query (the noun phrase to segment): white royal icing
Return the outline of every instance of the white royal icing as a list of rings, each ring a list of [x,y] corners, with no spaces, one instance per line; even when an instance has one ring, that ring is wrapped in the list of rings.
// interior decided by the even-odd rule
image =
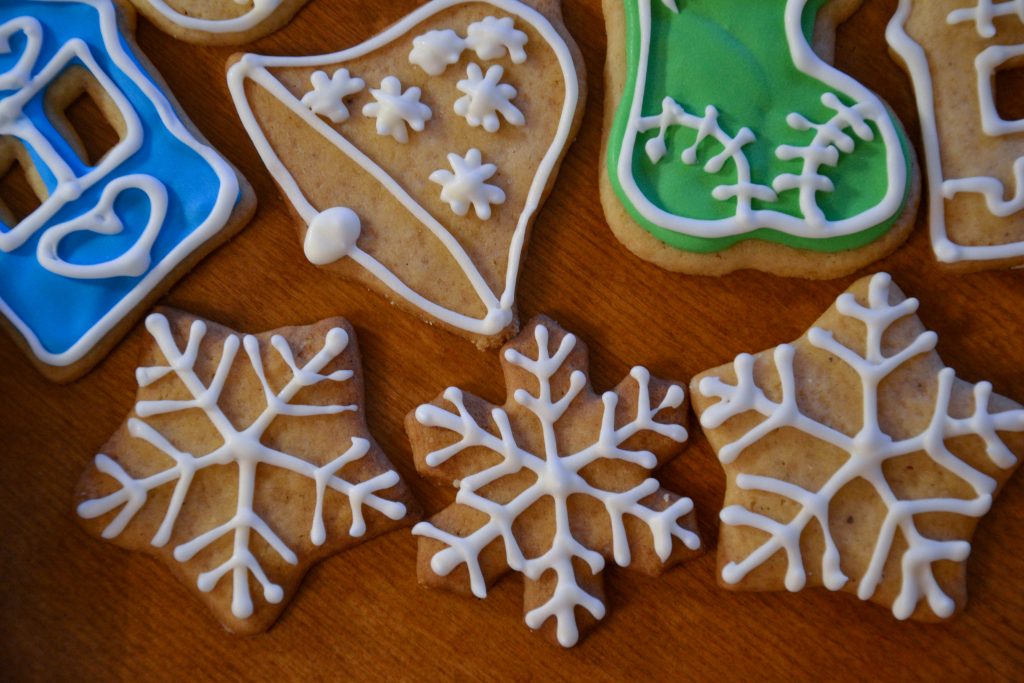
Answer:
[[[284,0],[233,0],[237,4],[242,5],[251,4],[251,8],[245,13],[237,17],[226,19],[206,19],[190,16],[174,9],[164,0],[146,0],[147,4],[168,20],[181,28],[185,29],[213,34],[238,33],[249,31],[271,16],[281,5]]]
[[[463,52],[466,48],[466,42],[454,31],[450,29],[443,30],[432,30],[413,39],[413,48],[409,56],[409,62],[423,69],[428,75],[435,76],[443,74],[447,67],[458,62]]]
[[[529,40],[525,33],[514,28],[514,20],[510,17],[495,18],[491,16],[469,25],[465,42],[467,47],[475,52],[481,60],[494,60],[502,58],[506,53],[514,64],[520,64],[526,61],[527,57],[524,47]]]
[[[33,151],[33,161],[55,178],[55,187],[33,212],[8,230],[0,230],[0,251],[13,252],[35,236],[59,211],[107,178],[147,144],[146,128],[128,97],[99,64],[88,43],[76,38],[60,46],[49,62],[39,67],[44,28],[36,18],[25,16],[9,20],[0,27],[0,53],[10,53],[10,37],[19,32],[27,36],[22,55],[11,69],[0,75],[0,90],[12,90],[0,102],[0,135],[16,138]],[[210,146],[198,140],[163,93],[125,47],[115,6],[107,0],[76,0],[95,10],[104,50],[111,64],[124,74],[156,110],[161,127],[203,160],[219,180],[215,203],[203,221],[65,351],[50,352],[29,325],[1,298],[0,313],[8,318],[26,342],[34,356],[50,367],[68,367],[82,360],[193,252],[223,229],[230,218],[240,192],[238,177],[231,165]],[[87,69],[117,109],[124,127],[118,143],[85,173],[78,176],[48,137],[22,110],[73,63]],[[70,264],[59,257],[60,242],[68,235],[83,229],[105,234],[118,234],[122,226],[112,212],[98,208],[85,216],[47,229],[36,248],[40,264],[57,274],[71,278],[100,279],[142,275],[150,260],[149,250],[163,225],[154,225],[166,202],[166,190],[158,178],[140,173],[110,184],[125,189],[131,184],[150,196],[151,218],[138,240],[126,254],[106,262],[84,265]],[[100,206],[112,205],[115,190],[106,190]],[[97,221],[91,226],[87,223],[89,215]],[[59,0],[39,0],[54,5]]]
[[[1013,198],[1006,199],[1006,189],[1001,181],[990,177],[958,178],[946,179],[936,113],[934,85],[928,56],[923,47],[908,34],[906,25],[913,8],[913,0],[900,0],[899,6],[887,28],[886,36],[889,44],[905,63],[914,85],[925,153],[929,191],[929,229],[934,252],[939,262],[950,263],[1010,259],[1024,256],[1024,241],[995,245],[965,245],[956,243],[949,237],[945,213],[945,201],[962,192],[982,194],[990,212],[996,217],[1007,217],[1024,209],[1024,156],[1013,162],[1012,172],[1016,180]],[[992,71],[1020,46],[993,46],[984,50],[976,60],[980,113],[985,132],[990,135],[1005,135],[1022,132],[1013,122],[1003,122],[996,109],[992,92]],[[953,11],[948,17],[947,22],[952,25],[971,20],[976,20],[979,35],[989,39],[997,35],[992,18],[1017,13],[1024,22],[1024,0],[1015,0],[994,4],[989,0],[979,0],[977,7]]]
[[[471,62],[467,68],[467,78],[456,83],[458,90],[466,94],[454,103],[455,112],[466,119],[471,127],[482,127],[488,132],[496,132],[500,126],[499,113],[510,125],[519,126],[525,125],[525,118],[522,112],[510,101],[517,96],[517,91],[513,86],[501,82],[505,70],[499,65],[490,66],[485,75],[477,64]]]
[[[348,255],[354,249],[361,231],[361,221],[355,212],[345,207],[336,207],[321,213],[315,217],[308,227],[304,242],[304,252],[307,259],[315,265],[327,265],[335,262]]]
[[[360,92],[364,89],[365,83],[361,78],[353,77],[347,69],[341,67],[330,77],[323,71],[316,71],[311,76],[312,90],[302,97],[301,102],[316,114],[326,117],[334,123],[342,123],[348,120],[350,116],[349,110],[345,103],[345,98]]]
[[[365,116],[375,118],[377,134],[384,136],[389,136],[401,143],[408,143],[408,128],[418,132],[424,129],[426,121],[431,120],[432,112],[428,106],[420,102],[421,90],[417,87],[411,87],[403,92],[401,82],[395,76],[387,76],[382,81],[379,89],[371,89],[370,93],[376,101],[365,105],[362,111]]]
[[[648,65],[651,59],[651,0],[638,0],[641,43],[634,93],[616,173],[623,192],[643,218],[667,230],[710,239],[741,235],[757,226],[771,228],[799,238],[832,238],[859,233],[889,221],[903,206],[908,181],[907,164],[898,131],[879,98],[860,83],[823,61],[808,43],[802,24],[808,0],[788,0],[784,20],[791,57],[797,69],[856,101],[855,107],[843,106],[833,94],[825,94],[821,101],[837,113],[825,123],[812,123],[796,112],[786,120],[796,130],[816,130],[815,140],[805,147],[782,146],[776,152],[782,159],[803,159],[802,173],[783,175],[773,180],[773,187],[751,183],[749,165],[741,148],[755,139],[752,132],[745,128],[733,137],[724,131],[717,120],[717,112],[706,111],[704,118],[687,113],[674,101],[664,101],[661,115],[643,116]],[[735,216],[712,221],[677,215],[658,207],[642,192],[633,174],[634,149],[641,133],[661,126],[660,145],[664,143],[665,125],[684,125],[699,131],[701,139],[709,135],[731,146],[704,166],[719,169],[729,159],[746,168],[745,177],[733,185],[719,186],[713,196],[720,201],[737,200]],[[859,215],[828,221],[817,202],[817,193],[833,191],[831,182],[818,171],[854,141],[847,132],[847,128],[867,141],[875,135],[865,124],[866,117],[877,127],[885,143],[888,184],[883,199]],[[799,190],[802,217],[767,208],[752,210],[751,200],[773,201],[781,191]],[[677,13],[681,11],[673,0],[661,0],[668,8]]]
[[[423,404],[414,413],[419,424],[449,430],[462,437],[450,446],[426,455],[426,465],[436,468],[469,449],[490,451],[500,461],[458,481],[457,503],[485,514],[489,521],[465,537],[451,534],[423,521],[414,526],[413,534],[434,539],[448,546],[431,557],[430,567],[438,576],[446,576],[464,563],[474,596],[485,598],[488,590],[480,562],[481,551],[501,539],[508,567],[535,581],[552,571],[558,584],[548,601],[524,615],[529,628],[538,629],[551,617],[556,617],[558,643],[569,648],[579,640],[575,609],[581,607],[597,619],[605,617],[605,604],[579,585],[573,559],[583,561],[595,575],[605,567],[604,556],[580,543],[573,534],[568,501],[571,496],[588,496],[604,506],[610,519],[613,556],[619,567],[631,564],[630,542],[623,519],[628,515],[644,523],[653,537],[655,552],[663,563],[670,556],[675,538],[691,549],[700,547],[700,537],[679,525],[679,520],[693,510],[693,500],[683,497],[659,512],[639,502],[660,489],[659,481],[650,477],[634,488],[617,493],[589,483],[580,473],[597,461],[619,461],[650,470],[658,465],[654,453],[623,448],[635,434],[649,431],[682,444],[689,438],[682,425],[661,423],[655,419],[662,410],[679,408],[684,402],[684,389],[673,384],[659,405],[651,405],[650,372],[639,366],[630,371],[638,389],[635,417],[616,416],[619,395],[609,391],[602,396],[603,414],[597,439],[574,453],[562,453],[554,427],[587,385],[586,375],[577,369],[569,374],[570,384],[564,394],[556,398],[551,379],[560,372],[578,340],[568,333],[553,354],[549,346],[549,330],[540,324],[535,331],[538,353],[535,359],[509,348],[504,352],[504,361],[533,375],[539,384],[537,396],[518,388],[513,399],[536,418],[543,440],[543,456],[538,456],[518,443],[516,429],[504,408],[494,408],[489,415],[497,433],[479,425],[458,388],[448,388],[443,395],[455,410]],[[557,523],[549,550],[539,557],[525,557],[513,529],[518,516],[545,497],[553,501]],[[482,493],[491,482],[528,469],[536,481],[506,504],[497,503]]]
[[[503,204],[506,198],[505,193],[499,188],[484,182],[492,177],[498,169],[494,164],[482,164],[482,153],[477,149],[473,148],[463,157],[453,153],[448,155],[448,160],[454,172],[446,170],[437,170],[429,176],[430,181],[442,185],[441,199],[450,205],[454,213],[462,217],[468,213],[469,207],[473,207],[478,218],[488,220],[491,216],[491,204]]]
[[[138,401],[128,427],[130,435],[167,456],[174,466],[137,479],[104,453],[96,456],[95,468],[116,480],[122,488],[106,496],[80,503],[76,513],[90,520],[122,508],[101,534],[108,539],[118,537],[150,498],[150,493],[174,483],[164,518],[150,543],[155,547],[164,547],[171,539],[196,473],[210,467],[235,466],[238,472],[237,508],[232,518],[176,546],[173,555],[178,562],[187,562],[221,538],[232,537],[232,554],[218,566],[199,575],[196,583],[202,592],[211,592],[226,575],[232,574],[232,614],[242,620],[254,613],[249,584],[250,575],[261,586],[267,602],[278,603],[284,598],[284,589],[269,579],[250,548],[254,533],[286,563],[296,566],[298,557],[258,513],[254,505],[257,472],[264,467],[279,468],[310,480],[315,486],[316,496],[309,537],[316,547],[325,543],[324,502],[328,488],[349,498],[351,513],[350,535],[357,538],[365,533],[364,505],[396,521],[406,515],[405,505],[375,495],[399,483],[399,476],[393,469],[359,483],[351,483],[337,474],[348,464],[363,458],[371,449],[368,440],[354,436],[345,451],[322,467],[262,443],[264,435],[278,417],[296,418],[335,415],[359,410],[356,405],[307,405],[292,403],[304,388],[326,382],[346,382],[353,376],[349,369],[321,375],[322,371],[348,347],[349,336],[341,327],[327,331],[322,348],[302,368],[297,365],[292,349],[281,335],[272,337],[271,345],[291,371],[292,377],[280,390],[271,387],[266,377],[258,338],[231,334],[224,341],[218,367],[209,383],[204,383],[195,368],[208,327],[199,319],[192,324],[184,349],[179,348],[165,316],[153,313],[145,324],[166,359],[167,366],[138,368],[136,377],[141,388],[148,386],[173,373],[191,396],[182,400]],[[267,399],[267,407],[244,429],[238,429],[219,405],[239,350],[244,350]],[[222,439],[222,444],[208,453],[197,455],[178,450],[147,418],[200,410]]]
[[[935,403],[929,426],[919,434],[896,440],[883,431],[878,398],[879,386],[893,373],[910,361],[935,349],[937,334],[925,331],[898,352],[883,351],[887,331],[894,323],[917,312],[918,300],[910,298],[895,305],[890,304],[891,277],[879,273],[871,279],[867,306],[860,304],[851,293],[845,293],[835,302],[839,313],[866,326],[865,355],[840,343],[830,332],[814,326],[806,336],[811,345],[830,354],[858,377],[862,388],[863,423],[853,436],[807,416],[798,405],[793,345],[783,344],[774,349],[774,360],[781,387],[781,401],[775,402],[754,382],[755,357],[745,353],[735,359],[736,384],[729,384],[717,377],[706,377],[698,384],[701,395],[721,399],[702,413],[701,426],[714,430],[736,416],[755,412],[765,418],[735,441],[719,449],[718,456],[723,465],[735,462],[747,449],[778,430],[796,430],[849,454],[849,458],[815,492],[778,478],[742,473],[735,478],[739,489],[772,493],[792,500],[800,510],[785,524],[736,504],[720,512],[723,524],[760,529],[769,537],[743,560],[725,565],[721,578],[734,585],[783,550],[789,563],[784,583],[789,591],[799,591],[807,584],[800,540],[807,527],[814,526],[824,534],[825,548],[821,560],[822,582],[829,590],[839,590],[848,583],[830,525],[828,504],[847,485],[859,479],[872,487],[887,510],[867,570],[858,585],[857,595],[864,601],[874,597],[898,534],[906,544],[901,561],[902,587],[891,608],[898,619],[909,618],[923,598],[938,617],[950,617],[956,605],[941,589],[933,573],[933,564],[945,560],[963,562],[971,550],[966,541],[937,541],[921,535],[914,516],[938,512],[981,518],[989,509],[997,482],[948,451],[946,441],[970,435],[984,441],[989,459],[1003,470],[1017,462],[996,432],[1024,432],[1024,410],[989,413],[992,385],[986,382],[975,385],[973,415],[956,419],[949,414],[955,371],[945,367],[938,373]],[[899,499],[884,475],[885,462],[914,453],[922,453],[972,487],[975,497],[966,499],[943,498]]]
[[[544,197],[545,190],[568,142],[580,97],[579,84],[571,51],[559,33],[543,15],[519,0],[479,0],[529,25],[552,51],[564,82],[564,99],[555,133],[530,185],[510,242],[504,286],[499,293],[492,291],[466,250],[452,234],[409,194],[396,180],[337,131],[311,113],[270,73],[269,68],[332,66],[362,57],[408,34],[431,17],[450,8],[477,3],[470,0],[431,0],[376,37],[355,47],[332,54],[308,57],[266,57],[248,54],[229,69],[228,80],[233,99],[242,121],[263,160],[305,223],[310,224],[321,212],[305,196],[296,181],[277,156],[261,128],[246,97],[245,83],[248,79],[259,84],[373,177],[435,236],[452,256],[486,309],[486,313],[478,318],[455,312],[425,297],[410,287],[378,260],[356,245],[347,254],[398,296],[445,324],[472,334],[490,335],[498,333],[512,321],[516,287],[526,240],[526,232]]]

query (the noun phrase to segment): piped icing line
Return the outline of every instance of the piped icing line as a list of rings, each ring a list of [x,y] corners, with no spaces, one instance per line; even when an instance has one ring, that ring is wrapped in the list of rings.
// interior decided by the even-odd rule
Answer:
[[[259,84],[368,172],[446,247],[486,308],[486,315],[478,318],[451,311],[416,292],[376,259],[354,244],[347,254],[398,296],[442,322],[472,334],[494,335],[513,321],[513,306],[527,229],[543,198],[545,189],[569,140],[580,95],[576,69],[570,49],[553,25],[538,11],[516,0],[482,0],[487,4],[529,24],[544,40],[556,56],[565,84],[565,100],[553,140],[538,167],[511,240],[504,288],[499,294],[492,291],[464,249],[445,227],[425,209],[414,201],[398,182],[353,145],[339,132],[316,117],[270,74],[269,69],[296,67],[304,68],[334,65],[358,58],[411,32],[421,23],[441,11],[464,4],[471,4],[470,0],[434,0],[415,10],[379,35],[357,46],[331,54],[306,57],[270,57],[247,54],[228,71],[228,83],[239,116],[265,164],[307,225],[321,213],[305,197],[295,180],[269,144],[245,96],[245,80],[251,80]]]
[[[929,229],[933,250],[938,260],[943,263],[1012,259],[1024,256],[1024,240],[998,245],[965,245],[956,243],[949,237],[945,213],[945,200],[960,192],[978,192],[983,194],[992,214],[999,216],[998,211],[1013,208],[1016,201],[1024,201],[1022,163],[1019,159],[1013,168],[1019,185],[1015,200],[1005,200],[1005,190],[1000,181],[991,178],[945,179],[942,151],[935,108],[935,91],[928,57],[923,47],[908,34],[906,27],[913,7],[912,0],[901,0],[897,10],[886,29],[886,41],[904,62],[913,82],[923,144],[929,189]],[[983,0],[978,8],[983,8],[985,4]]]
[[[241,5],[251,3],[252,7],[245,13],[237,17],[224,19],[207,19],[189,16],[172,8],[165,0],[146,0],[147,4],[165,18],[180,28],[195,31],[214,34],[239,33],[249,31],[271,16],[281,5],[284,0],[233,0],[237,4]]]
[[[786,555],[785,587],[793,593],[805,588],[807,577],[800,540],[808,526],[816,525],[825,534],[820,574],[825,588],[837,592],[851,581],[841,568],[841,556],[831,532],[828,507],[835,494],[858,479],[871,486],[886,509],[868,567],[858,584],[857,597],[867,601],[876,594],[898,533],[908,545],[901,558],[901,587],[891,609],[898,619],[908,619],[923,599],[939,618],[951,617],[956,604],[940,587],[933,573],[933,564],[944,560],[963,562],[972,549],[969,542],[935,540],[922,535],[914,516],[945,512],[978,519],[989,511],[997,481],[952,454],[944,442],[971,435],[984,441],[987,458],[1000,469],[1011,468],[1017,460],[998,433],[1024,431],[1024,409],[991,413],[992,384],[983,381],[974,387],[974,409],[968,417],[956,418],[950,414],[955,371],[947,367],[939,370],[934,408],[927,427],[913,436],[896,440],[883,431],[879,409],[879,389],[883,382],[907,363],[934,350],[938,339],[934,332],[924,331],[897,352],[883,349],[887,331],[899,321],[916,313],[919,301],[910,297],[895,305],[890,304],[891,276],[881,273],[871,278],[866,306],[851,293],[844,293],[836,302],[837,313],[866,327],[864,349],[848,347],[823,328],[812,327],[806,337],[811,346],[827,353],[855,373],[861,385],[863,422],[856,434],[847,434],[804,413],[798,404],[794,346],[785,343],[775,348],[773,358],[781,388],[781,399],[772,401],[754,379],[755,357],[744,353],[734,360],[735,384],[713,375],[702,379],[697,390],[704,396],[720,399],[701,414],[701,426],[715,430],[736,416],[752,413],[765,418],[736,440],[721,447],[717,453],[722,464],[733,464],[747,449],[777,430],[792,429],[847,453],[850,457],[816,490],[808,490],[784,479],[741,473],[736,476],[737,488],[783,496],[800,508],[786,524],[740,505],[728,506],[719,514],[724,525],[758,528],[769,536],[744,559],[724,565],[721,576],[727,584],[737,584],[781,550]],[[939,497],[900,499],[882,470],[887,461],[920,452],[971,487],[974,496],[965,499]]]
[[[783,154],[798,153],[807,158],[802,174],[783,176],[774,180],[776,193],[795,189],[801,192],[801,206],[811,214],[798,216],[767,208],[749,209],[749,200],[772,201],[762,185],[740,182],[736,215],[717,219],[701,219],[674,214],[656,205],[641,189],[633,172],[635,147],[651,117],[643,115],[644,98],[651,55],[652,17],[652,0],[637,0],[639,43],[637,47],[638,63],[625,130],[617,162],[610,170],[623,196],[642,219],[659,228],[684,235],[711,240],[745,235],[755,228],[768,228],[793,238],[819,240],[851,236],[885,224],[897,217],[905,203],[910,180],[907,159],[900,135],[885,106],[877,96],[857,81],[821,60],[809,45],[803,29],[803,15],[809,0],[790,0],[785,7],[784,24],[791,60],[799,71],[854,100],[857,105],[838,110],[833,119],[823,124],[814,124],[798,114],[791,121],[830,135],[832,144],[849,136],[831,135],[836,127],[848,123],[854,132],[863,130],[860,119],[869,115],[885,145],[888,182],[884,197],[870,208],[854,216],[831,220],[825,218],[814,197],[819,192],[832,190],[817,170],[831,160],[831,152],[822,153],[820,139],[803,150],[792,147],[778,150]],[[670,0],[662,0],[665,7],[677,14],[686,10]],[[750,139],[741,132],[734,139]]]
[[[86,41],[76,37],[61,46],[47,64],[37,69],[45,27],[39,18],[58,13],[65,0],[36,0],[30,5],[34,14],[11,18],[0,26],[0,48],[9,54],[11,37],[21,31],[26,37],[26,50],[13,68],[1,76],[0,84],[16,89],[0,101],[0,134],[13,136],[32,149],[35,159],[53,177],[54,185],[40,207],[16,226],[0,226],[0,251],[12,253],[42,229],[69,231],[68,225],[45,227],[57,212],[107,177],[146,145],[145,126],[159,126],[162,132],[189,149],[215,174],[218,184],[214,201],[205,219],[142,276],[140,280],[66,349],[50,351],[30,324],[17,313],[13,304],[0,297],[0,311],[23,337],[33,355],[49,367],[67,367],[81,360],[189,256],[226,226],[242,193],[236,171],[210,146],[199,141],[181,120],[173,105],[135,59],[120,33],[116,9],[109,0],[77,0],[70,4],[94,9],[105,56],[155,110],[158,121],[144,123],[128,97],[98,63]],[[90,71],[118,109],[126,129],[121,139],[97,165],[79,177],[24,112],[22,108],[73,61]],[[41,265],[55,273],[72,278],[105,279],[132,276],[144,258],[140,253],[159,231],[149,225],[128,258],[117,258],[90,266],[76,266],[61,259],[55,251],[59,241],[53,236],[41,241],[38,250]],[[159,211],[161,193],[167,192],[159,180],[143,173],[134,176],[150,198],[152,211]],[[107,221],[108,230],[115,223]]]
[[[1024,0],[1005,0],[998,2],[991,0],[977,0],[978,4],[974,7],[967,7],[954,10],[947,16],[947,24],[954,25],[967,22],[974,22],[979,36],[986,38],[994,38],[997,32],[994,19],[1001,17],[1015,15],[1024,23]]]
[[[168,456],[173,466],[146,476],[134,477],[111,457],[101,453],[95,457],[95,467],[118,482],[121,488],[103,497],[84,501],[77,508],[78,515],[89,520],[122,508],[101,534],[106,540],[118,537],[149,500],[150,493],[173,482],[174,488],[161,523],[150,542],[153,547],[163,547],[170,543],[196,474],[210,467],[236,466],[238,473],[237,508],[231,519],[178,544],[172,553],[177,562],[187,562],[223,537],[232,539],[232,554],[223,563],[197,576],[197,587],[209,593],[230,573],[232,582],[232,614],[242,620],[253,615],[250,576],[262,587],[265,601],[278,604],[284,599],[284,589],[270,580],[250,548],[253,535],[259,536],[286,564],[297,565],[298,556],[259,514],[255,505],[257,469],[269,467],[285,470],[307,479],[315,485],[316,497],[308,539],[316,546],[325,544],[324,501],[328,489],[347,497],[351,511],[350,537],[360,537],[366,533],[364,508],[370,508],[395,521],[406,516],[406,505],[376,495],[398,484],[399,476],[393,469],[356,484],[337,474],[347,465],[363,458],[370,450],[370,441],[354,436],[341,454],[321,466],[262,443],[263,436],[278,417],[296,418],[334,415],[359,411],[356,405],[306,405],[294,402],[303,389],[326,382],[343,383],[352,379],[353,371],[343,369],[325,375],[324,370],[347,349],[350,339],[344,328],[334,328],[326,332],[322,346],[302,367],[297,364],[293,350],[284,337],[274,335],[269,344],[291,371],[291,379],[280,389],[272,388],[268,382],[259,339],[255,336],[231,334],[224,339],[214,376],[206,383],[195,370],[207,326],[202,320],[193,321],[183,348],[178,346],[166,317],[157,313],[147,317],[146,328],[166,360],[166,365],[138,368],[136,375],[139,386],[144,388],[168,376],[176,376],[190,396],[182,400],[139,400],[134,407],[137,417],[128,422],[129,434]],[[266,406],[245,429],[237,428],[219,405],[233,365],[243,351],[266,397]],[[147,418],[201,410],[223,442],[209,453],[200,455],[179,451]]]
[[[418,66],[431,76],[439,76],[450,66],[458,62],[466,47],[466,42],[454,31],[450,29],[432,30],[413,39],[413,47],[408,58],[411,63]]]

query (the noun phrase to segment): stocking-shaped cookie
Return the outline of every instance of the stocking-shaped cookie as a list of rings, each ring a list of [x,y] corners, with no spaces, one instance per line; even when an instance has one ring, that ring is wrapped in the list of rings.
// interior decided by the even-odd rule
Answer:
[[[886,33],[891,47],[909,71],[915,89],[927,164],[929,191],[929,220],[933,247],[938,261],[963,269],[1014,267],[1024,264],[1024,119],[1005,118],[1000,108],[1001,94],[1024,102],[1024,89],[1000,94],[999,72],[1024,67],[1024,0],[902,0]]]
[[[308,0],[131,0],[141,13],[165,32],[181,40],[208,45],[236,45],[256,40],[284,26]]]
[[[43,373],[56,381],[74,380],[98,362],[155,300],[196,261],[243,226],[255,210],[255,195],[236,170],[196,131],[131,41],[135,15],[131,7],[107,0],[10,0],[0,3],[0,176],[22,173],[28,187],[0,198],[0,316]],[[99,140],[99,123],[78,130],[65,113],[82,101],[90,100],[108,124],[109,139]]]
[[[606,168],[602,174],[602,201],[613,232],[636,254],[671,270],[717,275],[746,267],[784,275],[823,278],[841,276],[891,252],[905,239],[913,225],[919,191],[912,152],[901,127],[882,100],[857,81],[829,65],[815,51],[832,51],[835,27],[859,5],[858,0],[604,0],[609,39],[608,63],[609,95],[606,106]]]
[[[227,76],[236,107],[259,152],[300,219],[306,255],[314,263],[368,285],[402,307],[488,347],[506,340],[516,327],[515,289],[531,226],[575,132],[583,106],[582,60],[560,21],[559,0],[433,0],[367,42],[331,55],[295,58],[246,55],[237,59]]]

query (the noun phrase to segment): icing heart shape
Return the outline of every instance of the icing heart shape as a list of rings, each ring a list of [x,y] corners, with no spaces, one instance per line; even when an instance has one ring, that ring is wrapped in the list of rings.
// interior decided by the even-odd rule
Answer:
[[[516,0],[433,0],[369,41],[333,54],[310,57],[271,57],[246,54],[229,68],[228,82],[236,108],[264,162],[305,226],[303,237],[308,259],[370,286],[405,308],[487,347],[505,340],[515,328],[515,290],[530,229],[578,125],[582,107],[582,61],[560,24],[557,0],[539,0],[532,5]]]

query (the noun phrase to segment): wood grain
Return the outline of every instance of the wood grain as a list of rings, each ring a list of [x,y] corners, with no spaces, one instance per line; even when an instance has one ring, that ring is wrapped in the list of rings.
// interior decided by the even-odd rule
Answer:
[[[10,340],[0,338],[0,396],[4,396],[0,452],[0,678],[20,680],[309,679],[405,680],[462,679],[710,680],[915,679],[1019,678],[1024,668],[1024,534],[1024,477],[1013,478],[978,531],[969,568],[969,606],[957,621],[944,626],[897,623],[888,611],[843,595],[814,590],[795,595],[734,593],[716,587],[714,552],[654,579],[610,569],[610,616],[584,643],[569,652],[553,646],[522,625],[521,579],[507,578],[483,601],[418,588],[415,579],[416,539],[401,531],[331,559],[312,571],[289,610],[268,634],[250,639],[233,638],[156,562],[91,539],[76,526],[70,503],[75,480],[133,404],[133,368],[144,339],[137,329],[94,373],[70,387],[52,386],[40,378]],[[598,0],[565,0],[566,24],[582,47],[590,75],[590,108],[551,197],[537,222],[518,297],[524,318],[543,311],[586,339],[591,349],[595,386],[608,389],[636,363],[681,382],[744,351],[754,352],[797,337],[851,281],[806,282],[748,273],[717,279],[668,274],[631,256],[612,236],[602,217],[597,192],[605,31]],[[305,263],[290,214],[265,173],[230,104],[223,73],[230,49],[201,48],[175,42],[141,21],[137,39],[209,139],[248,175],[261,200],[257,218],[241,235],[207,259],[166,298],[166,303],[250,332],[342,314],[356,326],[367,373],[369,426],[430,513],[452,501],[454,492],[429,486],[415,475],[401,420],[407,411],[452,384],[499,403],[503,392],[497,357],[392,308],[380,298]],[[948,275],[935,266],[922,220],[907,246],[879,265],[922,302],[921,318],[940,334],[939,352],[966,380],[990,379],[999,393],[1024,397],[1024,348],[1020,339],[1024,284],[1018,272]],[[418,4],[415,0],[372,3],[316,0],[283,31],[250,47],[254,51],[285,54],[330,52],[369,37]],[[909,81],[887,54],[883,32],[896,0],[869,0],[839,33],[838,65],[886,97],[917,140],[918,130]],[[664,485],[695,498],[703,537],[714,547],[725,478],[699,433],[687,453],[662,471]]]

